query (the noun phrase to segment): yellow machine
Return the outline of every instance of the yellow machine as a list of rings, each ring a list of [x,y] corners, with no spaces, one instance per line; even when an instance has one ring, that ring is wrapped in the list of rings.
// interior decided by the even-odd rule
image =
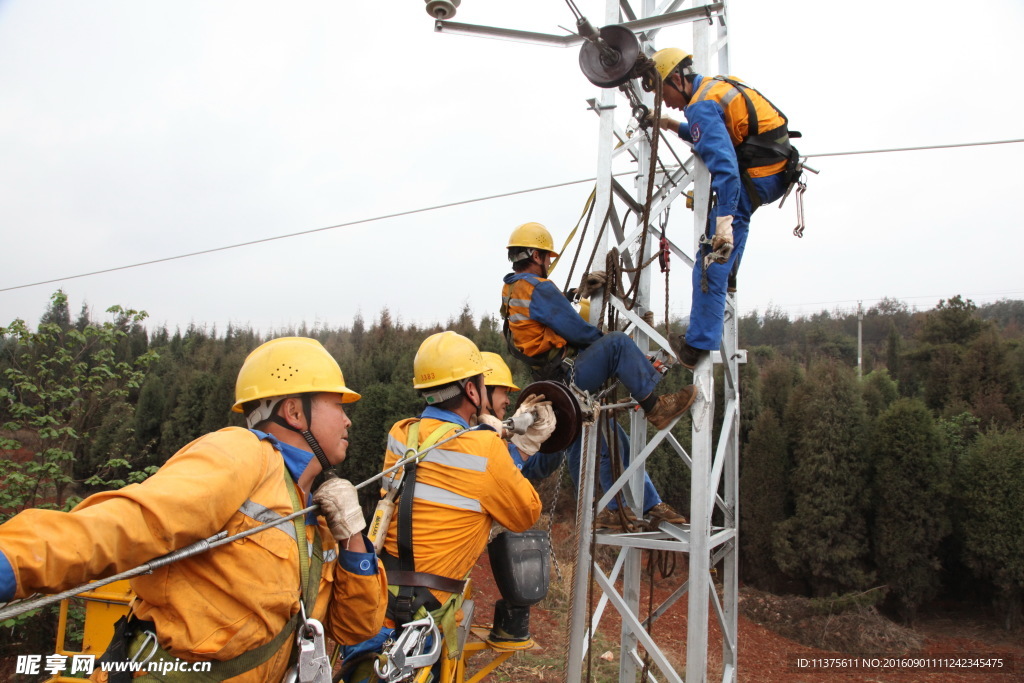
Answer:
[[[108,646],[113,636],[115,622],[129,613],[129,605],[134,596],[127,579],[108,584],[92,591],[86,591],[71,599],[61,601],[55,649],[55,654],[69,656],[86,654],[100,657]],[[85,610],[84,631],[80,650],[71,650],[66,647],[66,635],[69,605],[72,599],[83,601]],[[49,679],[48,683],[74,682],[81,683],[82,679],[59,675]]]

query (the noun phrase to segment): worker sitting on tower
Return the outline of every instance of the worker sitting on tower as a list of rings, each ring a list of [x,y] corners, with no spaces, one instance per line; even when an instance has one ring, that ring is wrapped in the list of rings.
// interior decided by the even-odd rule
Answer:
[[[512,354],[529,365],[536,379],[568,380],[584,391],[593,392],[610,379],[617,378],[643,409],[647,420],[658,430],[665,429],[692,406],[697,394],[696,386],[690,385],[675,393],[656,397],[654,390],[662,376],[631,338],[618,330],[605,334],[581,318],[566,298],[547,277],[551,259],[557,256],[551,234],[542,224],[531,222],[516,227],[508,241],[508,257],[513,265],[513,272],[505,276],[501,308],[506,339]],[[652,522],[684,523],[685,519],[662,501],[649,477],[645,477],[643,511],[652,516]],[[613,501],[596,519],[599,526],[618,526],[617,504]],[[569,448],[570,472],[578,486],[580,438]],[[601,482],[606,491],[613,482],[606,449],[602,449]]]
[[[105,660],[173,662],[179,659],[212,663],[208,680],[281,681],[296,656],[296,632],[315,634],[322,647],[325,634],[340,643],[356,643],[379,631],[386,610],[386,581],[370,543],[361,533],[366,524],[352,483],[331,477],[311,495],[315,480],[325,468],[345,461],[351,422],[343,407],[361,396],[347,387],[337,362],[317,340],[287,336],[266,342],[248,355],[238,375],[233,411],[245,413],[249,429],[231,427],[206,435],[185,446],[144,482],[92,495],[68,512],[27,509],[0,527],[0,602],[41,592],[60,592],[91,580],[123,572],[221,532],[235,535],[317,503],[323,519],[312,513],[164,566],[130,580],[136,596],[131,615],[119,624]],[[329,659],[322,657],[329,676]]]
[[[484,361],[474,342],[450,330],[432,335],[422,342],[414,359],[414,386],[427,403],[420,416],[395,423],[388,435],[384,466],[386,471],[411,452],[421,452],[435,444],[444,444],[430,451],[418,462],[412,461],[396,476],[383,479],[385,495],[398,486],[398,506],[387,528],[382,556],[388,574],[390,594],[385,629],[371,642],[345,652],[345,680],[362,681],[365,675],[357,657],[370,646],[379,647],[399,628],[430,613],[441,630],[450,660],[458,657],[455,616],[461,605],[466,579],[486,545],[494,521],[513,531],[527,531],[539,518],[542,506],[537,493],[513,463],[505,443],[492,427],[485,424],[469,429],[485,406]],[[553,418],[545,425],[535,423],[528,435],[542,443],[555,427]]]
[[[782,197],[799,172],[799,155],[791,144],[787,118],[756,90],[731,77],[719,76],[708,78],[694,72],[692,56],[679,48],[666,48],[655,53],[652,58],[663,83],[663,101],[670,107],[684,111],[686,126],[671,117],[663,117],[657,123],[663,129],[673,131],[690,143],[710,171],[712,188],[718,202],[708,213],[708,233],[693,271],[692,304],[688,329],[685,335],[670,341],[683,366],[693,369],[701,358],[720,346],[723,331],[725,302],[728,291],[735,291],[735,279],[745,247],[751,214],[761,205],[771,203]]]

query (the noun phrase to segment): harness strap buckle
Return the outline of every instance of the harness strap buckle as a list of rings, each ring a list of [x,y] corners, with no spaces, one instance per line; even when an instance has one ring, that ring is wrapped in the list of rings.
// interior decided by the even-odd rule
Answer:
[[[129,662],[137,662],[143,666],[151,660],[156,654],[160,648],[156,634],[152,631],[147,629],[140,631],[144,636],[143,640],[135,654],[130,657]],[[142,656],[147,646],[151,646],[149,653],[144,656]]]

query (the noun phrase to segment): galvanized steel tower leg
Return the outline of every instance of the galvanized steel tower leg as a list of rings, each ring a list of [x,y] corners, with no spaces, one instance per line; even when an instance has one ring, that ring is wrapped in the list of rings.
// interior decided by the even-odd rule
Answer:
[[[680,683],[682,679],[648,631],[657,618],[688,593],[688,622],[686,640],[686,683],[702,683],[707,680],[709,606],[713,605],[723,638],[723,683],[735,683],[737,674],[737,611],[738,607],[737,528],[738,516],[739,364],[744,361],[738,346],[735,295],[727,296],[726,325],[721,350],[700,361],[693,376],[702,393],[692,411],[691,454],[665,429],[648,441],[646,421],[635,411],[630,418],[630,465],[596,506],[601,510],[619,489],[642,512],[644,462],[658,444],[667,445],[691,471],[690,527],[663,524],[657,533],[599,535],[597,543],[619,548],[618,559],[608,576],[594,563],[590,545],[593,526],[594,473],[597,467],[597,425],[587,426],[581,456],[576,555],[564,681],[576,683],[582,679],[589,638],[596,624],[587,624],[591,581],[601,596],[594,621],[609,604],[621,615],[620,681],[633,683],[637,679],[641,645],[661,680]],[[603,270],[608,238],[612,238],[622,258],[642,264],[654,249],[650,234],[644,255],[635,253],[642,233],[638,209],[646,199],[650,139],[640,132],[631,139],[615,126],[616,90],[604,88],[590,104],[600,118],[598,167],[593,229],[581,253],[592,254],[600,227],[605,226],[592,269]],[[689,22],[693,29],[692,50],[698,72],[709,75],[729,73],[726,2],[668,0],[656,8],[654,0],[634,0],[641,10],[637,13],[628,0],[606,0],[605,15],[594,25],[624,24],[640,37],[648,56],[661,27]],[[660,218],[687,187],[694,185],[694,222],[690,252],[673,244],[673,258],[700,267],[689,254],[699,259],[698,240],[706,225],[710,184],[706,167],[692,155],[677,165],[671,156],[660,154],[661,160],[648,224],[655,240],[662,236]],[[641,557],[643,550],[689,553],[689,580],[643,622],[640,617]],[[436,21],[435,31],[504,38],[564,47],[581,43],[580,38]],[[638,310],[629,311],[614,296],[611,303],[626,321],[640,348],[646,352],[650,340],[667,349],[667,340],[638,317],[651,305],[650,274],[639,274]],[[613,160],[624,153],[630,155],[637,169],[634,197],[614,182]],[[714,421],[714,367],[722,366],[723,426],[717,444],[712,433]],[[676,278],[672,294],[676,301],[689,295],[688,277]],[[722,562],[722,599],[718,594],[710,571]],[[614,202],[626,203],[623,215],[632,215],[635,226],[624,225]],[[596,320],[602,301],[592,301],[591,317]],[[651,96],[642,95],[649,107]],[[615,586],[622,580],[621,595]]]

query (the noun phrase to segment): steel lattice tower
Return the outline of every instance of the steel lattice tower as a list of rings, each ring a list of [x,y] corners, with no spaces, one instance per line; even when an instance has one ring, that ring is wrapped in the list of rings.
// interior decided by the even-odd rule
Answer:
[[[606,607],[611,606],[621,616],[620,681],[635,681],[644,665],[643,648],[651,663],[652,680],[700,683],[707,680],[710,617],[713,613],[723,637],[722,682],[736,681],[738,596],[737,539],[738,505],[739,367],[746,355],[737,349],[736,294],[728,294],[722,348],[698,364],[693,377],[701,392],[692,410],[692,440],[689,454],[667,428],[649,438],[643,414],[633,410],[630,420],[630,465],[596,504],[600,511],[620,490],[629,502],[642,499],[645,462],[659,445],[667,444],[691,473],[690,525],[662,525],[658,531],[638,533],[598,533],[595,544],[619,549],[612,570],[607,575],[591,557],[592,506],[598,439],[596,426],[584,426],[577,527],[578,533],[565,679],[572,683],[582,680],[588,644]],[[652,130],[626,133],[631,108],[629,100],[616,89],[602,89],[589,106],[600,118],[595,216],[606,225],[599,244],[594,244],[600,223],[587,233],[592,237],[581,247],[587,255],[596,248],[595,269],[603,268],[603,257],[612,246],[636,264],[648,261],[661,234],[661,219],[684,192],[692,188],[694,209],[692,240],[688,245],[671,244],[672,257],[693,267],[699,237],[705,232],[711,182],[707,169],[676,136],[663,136],[659,142],[659,163],[649,215],[649,234],[643,255],[638,253],[643,225],[639,225],[648,181]],[[686,0],[673,0],[656,9],[654,0],[606,0],[605,13],[595,25],[620,24],[636,34],[646,55],[654,53],[657,33],[666,26],[692,24],[692,48],[696,71],[709,75],[729,73],[726,2],[696,5]],[[643,550],[679,552],[688,557],[689,580],[652,613],[653,621],[670,609],[681,609],[679,599],[687,595],[686,678],[676,671],[656,641],[648,634],[640,603]],[[668,341],[636,313],[651,309],[651,277],[649,267],[631,277],[640,277],[637,305],[632,311],[615,298],[610,303],[628,323],[626,330],[644,352],[654,345],[668,350]],[[437,20],[435,31],[512,39],[563,47],[582,44],[580,36],[558,36]],[[724,416],[717,440],[712,432],[715,409],[714,367],[722,365]],[[613,162],[629,158],[636,170],[634,192],[625,188],[614,178]],[[587,624],[589,585],[593,579],[600,596],[592,624]],[[685,278],[676,278],[673,296],[687,298],[690,290]],[[632,80],[633,91],[653,110],[653,97]],[[721,563],[720,587],[715,585],[710,570]],[[601,309],[602,301],[591,300],[592,318]]]

